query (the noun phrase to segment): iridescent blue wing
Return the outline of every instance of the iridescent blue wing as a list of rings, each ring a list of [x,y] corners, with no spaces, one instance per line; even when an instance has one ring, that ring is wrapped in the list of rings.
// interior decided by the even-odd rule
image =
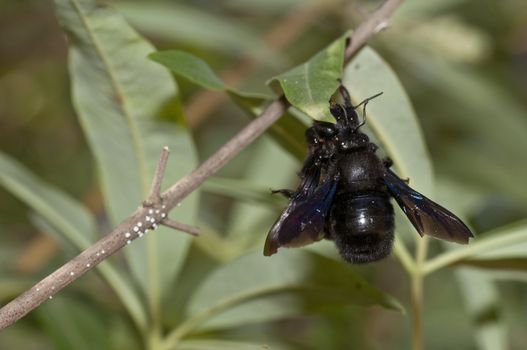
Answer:
[[[333,179],[328,179],[319,186],[313,191],[299,191],[292,196],[288,205],[274,224],[269,232],[265,243],[264,252],[264,256],[269,256],[277,252],[279,247],[296,247],[306,245],[324,238],[323,230],[327,216],[336,192],[337,180]]]
[[[391,170],[387,170],[384,181],[387,186],[389,191],[420,235],[426,234],[441,239],[462,244],[467,244],[473,235],[468,227],[455,215],[445,208],[434,202],[411,188]]]

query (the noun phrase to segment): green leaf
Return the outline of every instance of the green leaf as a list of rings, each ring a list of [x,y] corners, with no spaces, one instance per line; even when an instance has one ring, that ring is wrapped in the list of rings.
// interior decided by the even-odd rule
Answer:
[[[157,52],[150,55],[151,59],[162,64],[176,74],[183,77],[196,84],[207,89],[224,91],[228,93],[232,100],[251,116],[256,117],[262,110],[262,106],[269,101],[268,97],[259,94],[247,93],[234,89],[224,84],[218,76],[211,69],[206,62],[195,56],[185,52],[176,50],[163,51]],[[285,149],[299,159],[303,159],[306,152],[306,147],[304,138],[305,124],[295,117],[287,113],[270,127],[268,131],[273,138]]]
[[[212,339],[204,340],[189,340],[181,342],[178,346],[178,349],[183,350],[261,350],[274,349],[272,350],[287,349],[282,347],[278,348],[274,343],[271,347],[267,342],[261,344],[244,342],[240,341],[221,340],[217,339],[211,340]]]
[[[248,54],[253,58],[268,64],[279,63],[280,59],[279,53],[271,52],[255,32],[240,22],[235,23],[235,18],[212,15],[195,7],[175,2],[136,2],[126,1],[115,3],[116,7],[133,24],[143,31],[156,37],[174,41],[181,41],[193,46],[208,48],[230,55]]]
[[[91,214],[83,205],[65,193],[55,188],[44,182],[34,175],[26,168],[5,154],[0,153],[0,184],[7,190],[24,202],[48,221],[55,227],[71,242],[78,247],[86,248],[90,242],[96,241],[96,226],[94,217]]]
[[[503,191],[516,198],[527,201],[527,187],[523,185],[527,170],[523,163],[517,161],[524,158],[524,151],[527,147],[527,124],[525,118],[525,109],[519,101],[493,79],[489,79],[479,72],[465,65],[452,64],[436,56],[426,55],[417,50],[397,45],[396,49],[405,61],[404,67],[411,67],[411,74],[421,82],[431,88],[453,107],[444,110],[438,107],[442,113],[436,117],[442,119],[436,122],[443,128],[449,124],[455,125],[456,130],[469,133],[471,137],[458,137],[451,140],[442,140],[436,144],[436,160],[443,171],[472,183],[479,184],[485,188]]]
[[[496,270],[517,271],[527,271],[527,257],[512,257],[510,258],[483,258],[465,259],[458,262],[455,264],[471,267],[486,269]],[[524,250],[526,248],[527,244],[522,244]]]
[[[469,256],[455,262],[455,265],[468,266],[483,269],[491,270],[510,271],[510,272],[519,271],[527,272],[527,226],[523,225],[515,225],[516,227],[512,230],[507,228],[494,232],[487,238],[476,241],[477,245]]]
[[[96,230],[94,218],[82,205],[66,194],[39,179],[28,170],[6,155],[0,152],[0,184],[7,190],[24,202],[44,219],[62,236],[80,251],[90,246],[96,239]],[[146,316],[140,301],[131,284],[122,277],[122,272],[117,270],[108,260],[97,265],[97,269],[116,293],[127,309],[138,326],[143,328],[146,324]]]
[[[456,276],[460,285],[463,296],[464,294],[465,304],[468,312],[471,317],[475,330],[474,339],[480,350],[503,350],[508,349],[506,332],[502,314],[501,301],[501,297],[498,289],[489,276],[474,273],[463,269],[456,271]]]
[[[249,322],[263,322],[300,313],[302,308],[302,297],[306,304],[316,308],[317,305],[340,307],[347,305],[378,305],[388,309],[403,310],[395,299],[372,286],[349,265],[301,250],[286,250],[270,258],[262,256],[260,251],[249,254],[219,268],[209,276],[195,293],[187,308],[187,320],[175,332],[174,338],[181,337],[203,326],[205,322],[207,327],[231,327]]]
[[[329,98],[333,95],[339,84],[338,79],[341,79],[344,60],[344,53],[347,36],[346,34],[315,55],[303,64],[275,77],[270,80],[271,87],[278,93],[283,93],[289,102],[295,107],[315,119],[331,119],[332,117],[329,111],[328,104]]]
[[[175,73],[184,77],[196,84],[211,90],[226,90],[227,87],[221,80],[211,69],[206,62],[186,52],[177,50],[167,50],[169,51],[156,52],[149,55],[151,59],[163,65]]]
[[[223,2],[227,7],[238,11],[263,13],[267,15],[282,15],[286,12],[288,13],[291,11],[298,11],[299,8],[306,5],[306,2],[303,0],[269,0],[265,1],[255,0],[227,0]]]
[[[456,269],[455,273],[464,301],[465,306],[470,317],[475,331],[474,339],[479,349],[483,350],[500,349],[507,349],[506,342],[507,343],[503,316],[501,307],[499,290],[489,274],[485,275],[469,269]],[[439,183],[439,191],[440,197],[448,203],[449,207],[457,213],[462,213],[480,203],[481,195],[469,186],[451,181],[446,181],[443,179]],[[456,251],[460,248],[442,241],[442,244],[448,252]],[[481,238],[477,237],[469,245],[462,248],[466,248],[478,243]],[[442,257],[440,255],[433,260]],[[442,253],[448,256],[449,253]]]
[[[94,308],[62,295],[61,296],[47,301],[37,309],[37,317],[46,333],[55,345],[55,349],[61,350],[76,349],[82,350],[99,349],[110,349],[109,339],[110,335],[110,330],[108,327],[108,319],[106,319]],[[104,322],[100,321],[104,318]]]
[[[166,183],[173,183],[196,166],[196,156],[191,138],[183,125],[172,120],[182,118],[166,107],[172,102],[177,90],[171,77],[165,70],[148,60],[147,56],[155,48],[135,32],[116,11],[93,0],[56,0],[58,19],[70,38],[69,61],[73,103],[96,160],[111,225],[115,226],[134,211],[146,197],[162,146],[168,146],[172,152],[171,163],[176,166],[168,166],[165,178]],[[148,297],[152,308],[157,308],[161,295],[171,285],[183,262],[189,241],[187,235],[177,234],[167,228],[160,228],[156,233],[127,247],[125,253],[133,274]],[[193,192],[180,207],[171,214],[176,219],[192,224],[197,208],[197,192]],[[163,121],[159,119],[161,113],[165,113]]]
[[[525,257],[527,254],[523,253],[520,257],[521,249],[527,245],[527,225],[520,223],[504,229],[498,230],[493,233],[484,235],[482,238],[478,238],[469,245],[455,249],[450,250],[428,261],[425,265],[425,272],[429,273],[443,267],[461,263],[463,261],[473,259],[481,259],[488,258],[493,259]]]

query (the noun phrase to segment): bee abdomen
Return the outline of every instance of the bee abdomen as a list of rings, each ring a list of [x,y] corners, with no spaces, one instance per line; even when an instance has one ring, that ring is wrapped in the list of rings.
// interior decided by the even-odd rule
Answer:
[[[337,205],[333,205],[330,213],[328,229],[339,250],[342,257],[350,263],[365,263],[379,260],[390,254],[392,248],[394,236],[394,215],[393,208],[386,193],[375,191],[361,193],[346,193],[338,195]]]

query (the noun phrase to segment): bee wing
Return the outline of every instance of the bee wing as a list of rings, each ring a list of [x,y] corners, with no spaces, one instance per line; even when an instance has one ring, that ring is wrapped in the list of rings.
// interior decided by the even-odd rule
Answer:
[[[468,227],[455,215],[445,208],[434,202],[411,188],[401,179],[394,173],[388,169],[384,179],[389,191],[420,235],[426,234],[441,239],[462,244],[467,244],[469,240],[473,235]]]
[[[307,196],[303,195],[293,195],[288,205],[274,224],[269,232],[265,243],[264,252],[264,256],[269,256],[277,252],[279,247],[296,247],[310,244],[323,238],[323,230],[326,218],[334,198],[336,192],[337,182],[334,178],[324,182],[315,190]]]

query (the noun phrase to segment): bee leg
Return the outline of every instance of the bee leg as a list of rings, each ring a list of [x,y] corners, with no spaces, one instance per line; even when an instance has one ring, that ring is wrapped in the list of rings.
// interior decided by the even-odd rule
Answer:
[[[271,193],[274,194],[280,194],[289,199],[292,197],[295,191],[288,189],[279,189],[277,190],[271,190]]]
[[[388,169],[393,165],[393,161],[388,157],[386,157],[386,158],[382,160],[384,166]],[[410,180],[411,179],[407,178],[405,179],[400,179],[403,181],[407,184],[409,184]]]

